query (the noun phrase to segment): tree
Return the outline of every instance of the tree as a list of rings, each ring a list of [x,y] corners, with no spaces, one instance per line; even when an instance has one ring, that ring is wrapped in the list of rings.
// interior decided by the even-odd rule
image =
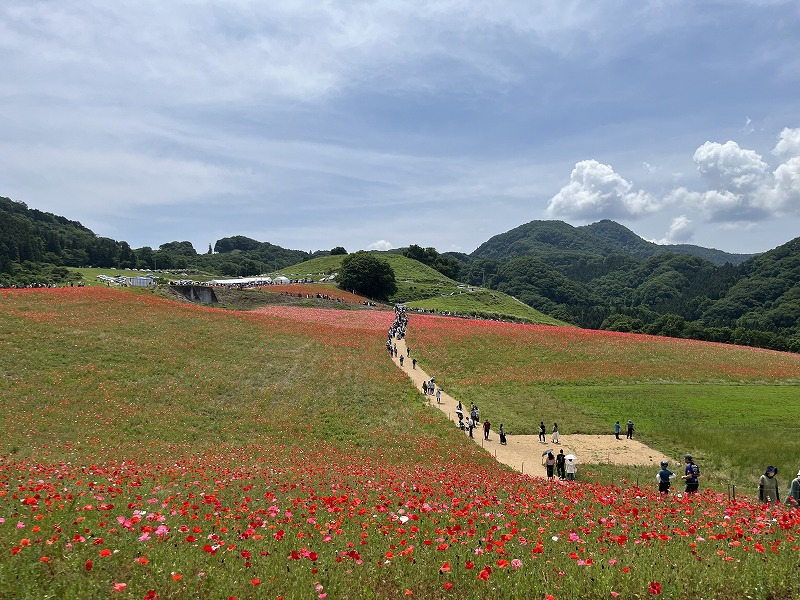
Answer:
[[[331,255],[346,255],[348,254],[345,248],[341,246],[338,246],[333,248],[330,252]]]
[[[412,244],[407,248],[402,250],[402,254],[408,258],[418,261],[431,267],[446,276],[452,279],[457,279],[459,275],[461,266],[458,260],[453,257],[440,254],[435,248],[431,247],[423,248],[416,244]]]
[[[386,299],[397,291],[394,271],[387,261],[364,251],[360,251],[344,257],[341,269],[337,277],[338,282],[341,288],[354,291],[372,298]]]

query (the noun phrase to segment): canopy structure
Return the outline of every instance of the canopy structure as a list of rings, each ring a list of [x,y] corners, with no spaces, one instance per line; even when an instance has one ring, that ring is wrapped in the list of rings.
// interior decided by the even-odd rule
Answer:
[[[268,284],[273,282],[272,278],[268,277],[249,277],[245,278],[225,279],[218,279],[205,282],[210,285],[241,285],[264,284]]]

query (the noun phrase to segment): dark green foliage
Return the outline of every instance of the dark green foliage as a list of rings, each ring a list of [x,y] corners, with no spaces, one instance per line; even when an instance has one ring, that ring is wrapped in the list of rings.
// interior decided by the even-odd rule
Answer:
[[[342,289],[350,290],[368,297],[383,300],[395,293],[397,289],[394,271],[387,261],[372,254],[360,251],[343,258],[341,269],[337,277],[337,281]]]
[[[461,267],[460,261],[451,256],[444,254],[440,254],[435,248],[429,247],[424,249],[418,245],[412,244],[407,248],[402,250],[402,254],[407,257],[418,261],[431,267],[451,279],[458,279]]]
[[[338,246],[333,248],[330,252],[331,255],[346,255],[348,254],[345,248],[341,246]]]
[[[245,236],[232,236],[234,237],[223,238],[217,241],[214,247],[214,251],[218,253],[224,253],[231,252],[235,250],[245,251],[258,249],[261,243]]]
[[[764,254],[756,256],[735,255],[688,245],[662,246],[643,240],[624,227],[611,221],[603,221],[582,227],[574,227],[562,222],[534,221],[488,240],[470,256],[458,255],[465,282],[503,291],[550,315],[583,327],[630,331],[767,347],[784,350],[796,348],[796,337],[800,336],[800,238]]]
[[[167,252],[187,256],[195,256],[198,255],[191,242],[185,241],[181,242],[175,241],[158,246],[161,252]]]

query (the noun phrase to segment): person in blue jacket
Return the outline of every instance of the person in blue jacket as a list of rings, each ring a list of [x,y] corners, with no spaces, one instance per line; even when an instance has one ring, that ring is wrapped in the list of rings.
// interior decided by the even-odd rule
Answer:
[[[660,462],[661,470],[657,473],[656,478],[657,479],[660,493],[668,493],[671,486],[671,479],[675,478],[676,474],[669,470],[667,461]]]
[[[684,480],[686,485],[685,490],[686,493],[697,493],[699,486],[700,470],[694,461],[691,454],[686,454],[685,459],[686,464],[685,469],[685,473],[682,477]]]

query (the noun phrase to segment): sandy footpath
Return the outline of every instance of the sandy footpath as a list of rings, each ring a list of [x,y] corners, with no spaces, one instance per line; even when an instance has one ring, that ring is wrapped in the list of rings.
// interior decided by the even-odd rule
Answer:
[[[515,435],[507,429],[507,445],[501,445],[495,427],[499,427],[499,423],[494,423],[488,440],[484,440],[482,424],[473,431],[475,443],[479,444],[500,462],[520,472],[536,475],[543,475],[542,454],[545,450],[554,449],[555,453],[563,448],[565,454],[575,454],[577,464],[608,464],[652,466],[654,475],[659,468],[659,463],[670,458],[638,441],[624,439],[616,440],[614,435],[560,435],[560,444],[550,444],[551,434],[547,434],[547,443],[541,443],[536,435]],[[431,376],[418,364],[413,369],[412,358],[407,356],[407,346],[405,340],[395,340],[399,355],[393,358],[394,363],[409,376],[422,395],[422,381],[429,381]],[[429,405],[441,409],[455,425],[459,422],[456,413],[457,401],[443,390],[441,394],[441,403],[437,404],[435,396],[427,396]],[[405,356],[402,368],[399,359],[400,355]],[[465,417],[468,413],[470,406],[464,406]]]

